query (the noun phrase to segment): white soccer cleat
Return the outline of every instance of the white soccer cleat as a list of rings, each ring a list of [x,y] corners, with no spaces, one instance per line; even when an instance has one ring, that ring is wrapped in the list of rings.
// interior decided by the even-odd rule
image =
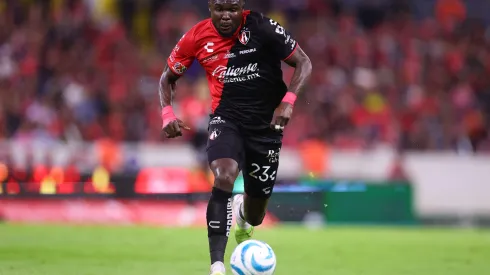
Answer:
[[[224,263],[219,261],[212,264],[210,270],[210,275],[224,275],[226,274],[225,267]]]
[[[241,204],[243,203],[244,199],[244,195],[242,194],[238,194],[233,197],[233,213],[236,219],[240,218],[239,212],[240,210]]]

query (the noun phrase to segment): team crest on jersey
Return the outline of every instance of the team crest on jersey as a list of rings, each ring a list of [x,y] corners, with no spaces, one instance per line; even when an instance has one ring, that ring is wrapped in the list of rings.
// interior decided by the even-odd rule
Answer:
[[[246,45],[249,41],[251,36],[250,31],[246,30],[244,30],[240,33],[239,37],[239,41],[244,45]]]
[[[214,129],[211,133],[209,137],[210,140],[216,140],[221,133],[221,131],[217,129]]]

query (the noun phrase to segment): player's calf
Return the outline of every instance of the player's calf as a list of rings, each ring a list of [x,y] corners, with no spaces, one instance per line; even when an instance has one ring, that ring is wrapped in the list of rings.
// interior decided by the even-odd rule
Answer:
[[[210,164],[215,177],[214,185],[207,209],[206,215],[211,263],[211,274],[223,271],[218,267],[221,267],[224,260],[224,256],[229,234],[232,226],[232,218],[233,214],[232,209],[232,192],[234,182],[238,173],[238,165],[233,159],[217,159]]]
[[[246,219],[247,223],[248,223],[253,226],[257,226],[261,225],[265,217],[265,213],[264,213],[253,216]]]
[[[250,239],[253,235],[254,231],[254,226],[257,226],[261,224],[265,216],[268,199],[266,198],[252,198],[246,195],[236,195],[233,200],[234,215],[235,215],[237,225],[235,229],[235,238],[238,244]]]
[[[268,203],[268,198],[256,198],[245,195],[244,197],[243,208],[246,220],[249,224],[253,226],[257,226],[261,225],[265,217]]]
[[[231,198],[232,196],[231,192],[224,191],[214,187],[212,191],[212,194],[208,204],[206,215],[208,231],[209,247],[210,248],[211,264],[218,262],[224,262],[224,255],[227,242],[232,223],[232,202]]]

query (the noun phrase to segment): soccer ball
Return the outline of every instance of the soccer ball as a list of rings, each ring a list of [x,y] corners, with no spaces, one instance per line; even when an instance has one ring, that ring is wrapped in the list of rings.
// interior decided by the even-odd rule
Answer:
[[[275,254],[270,246],[262,241],[252,240],[247,240],[236,247],[231,256],[231,267],[234,275],[273,275],[276,267],[276,258]]]

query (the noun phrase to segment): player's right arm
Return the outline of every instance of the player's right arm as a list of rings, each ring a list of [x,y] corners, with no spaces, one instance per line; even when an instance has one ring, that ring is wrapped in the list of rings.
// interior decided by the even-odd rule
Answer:
[[[159,90],[160,101],[162,109],[162,113],[161,113],[163,122],[162,129],[167,138],[174,138],[182,135],[181,128],[188,130],[191,129],[175,116],[172,105],[176,87],[176,82],[192,64],[195,58],[194,51],[194,41],[192,33],[190,32],[181,38],[173,50],[167,61],[167,64],[160,79]]]

